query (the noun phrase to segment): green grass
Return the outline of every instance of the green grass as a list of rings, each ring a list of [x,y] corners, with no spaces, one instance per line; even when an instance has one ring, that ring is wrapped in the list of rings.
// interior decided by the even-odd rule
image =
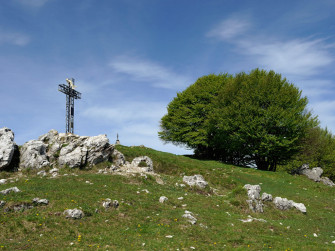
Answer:
[[[9,205],[21,202],[29,202],[36,197],[49,199],[50,204],[19,212],[4,213],[1,208],[0,221],[0,249],[7,250],[95,250],[191,250],[191,246],[199,250],[284,250],[288,249],[299,250],[334,250],[335,245],[330,242],[335,240],[335,219],[334,214],[335,204],[334,189],[311,181],[301,176],[294,176],[281,172],[265,172],[228,165],[213,161],[202,161],[182,156],[165,153],[142,147],[131,147],[117,146],[129,162],[136,156],[146,155],[153,159],[155,172],[159,173],[165,184],[160,186],[154,177],[108,175],[96,174],[98,168],[103,168],[106,163],[87,170],[65,169],[60,172],[70,174],[54,179],[37,177],[34,170],[25,171],[21,177],[16,173],[0,173],[0,178],[16,177],[17,181],[0,186],[0,190],[16,186],[23,192],[0,195],[0,200],[5,200]],[[246,203],[247,197],[243,185],[247,183],[261,184],[262,190],[275,196],[285,197],[305,204],[307,208],[307,215],[293,209],[283,212],[275,209],[272,203],[267,203],[263,215],[250,212]],[[193,188],[176,186],[175,183],[182,184],[182,175],[202,174],[216,192],[209,189],[201,190]],[[67,208],[81,208],[87,216],[80,220],[66,220],[62,213]],[[119,201],[120,205],[118,209],[105,210],[102,206],[102,201],[107,198]],[[193,212],[198,220],[197,225],[191,225],[182,216],[185,210]],[[249,216],[266,219],[267,223],[255,221],[250,223],[244,223],[239,220]],[[158,203],[159,197],[164,195],[169,199],[165,204]],[[170,234],[174,238],[165,238]],[[183,200],[177,199],[184,196]],[[319,237],[314,237],[315,232]]]

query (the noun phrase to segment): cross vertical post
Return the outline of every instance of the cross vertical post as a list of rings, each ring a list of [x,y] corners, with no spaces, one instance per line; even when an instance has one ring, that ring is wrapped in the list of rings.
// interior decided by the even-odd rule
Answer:
[[[72,78],[70,79],[65,79],[68,83],[68,85],[62,84],[59,85],[58,90],[63,93],[66,94],[66,133],[74,133],[74,99],[81,99],[81,93],[75,90],[74,79]]]

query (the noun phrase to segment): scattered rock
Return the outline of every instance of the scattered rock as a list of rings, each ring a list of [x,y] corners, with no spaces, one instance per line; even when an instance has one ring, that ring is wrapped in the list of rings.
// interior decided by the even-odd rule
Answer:
[[[287,210],[292,208],[293,207],[294,207],[303,213],[306,213],[307,211],[305,205],[302,203],[297,203],[291,200],[286,199],[288,198],[275,197],[275,200],[274,198],[273,202],[278,209],[283,210]]]
[[[24,144],[20,150],[20,167],[23,168],[30,168],[39,169],[43,167],[47,166],[50,164],[47,158],[46,153],[47,145],[42,142],[43,141],[35,140],[30,140]]]
[[[287,210],[293,207],[293,201],[291,200],[286,199],[288,198],[275,197],[273,201],[274,205],[275,203],[276,208],[277,208],[281,210]]]
[[[243,188],[247,190],[249,200],[246,200],[247,204],[248,203],[250,210],[252,210],[254,212],[263,213],[263,204],[261,199],[260,198],[261,187],[258,185],[254,185],[246,184]]]
[[[184,182],[190,186],[195,186],[199,188],[204,189],[207,185],[208,187],[208,183],[204,180],[203,176],[198,174],[199,175],[188,176],[184,176],[183,178],[183,182]]]
[[[46,171],[43,170],[38,172],[37,173],[38,176],[42,176],[43,177],[47,175]]]
[[[11,188],[10,188],[0,191],[1,194],[6,195],[12,192],[18,193],[16,192],[21,192],[17,187],[13,187]]]
[[[293,202],[293,207],[294,207],[298,210],[305,214],[307,213],[307,211],[305,205],[302,203],[297,203]]]
[[[316,182],[321,182],[328,186],[334,187],[335,185],[335,183],[332,181],[327,177],[321,177],[321,176],[323,173],[323,169],[320,167],[315,167],[311,169],[310,169],[308,164],[303,164],[297,171],[296,169],[296,173],[301,174],[306,176],[310,179]]]
[[[131,165],[135,167],[139,167],[139,166],[141,162],[145,162],[147,166],[145,172],[153,172],[153,163],[151,159],[147,156],[142,156],[134,158],[131,164]]]
[[[112,203],[111,199],[108,198],[104,200],[102,204],[102,206],[106,209],[110,208],[112,204]]]
[[[48,205],[49,203],[50,202],[46,199],[35,198],[32,200],[33,204],[40,205]]]
[[[84,213],[83,211],[76,208],[74,209],[68,209],[63,212],[63,213],[66,217],[67,218],[76,219],[80,219],[84,217]]]
[[[5,127],[2,127],[4,128],[0,128],[0,171],[5,169],[10,166],[12,160],[14,155],[15,150],[17,146],[14,141],[14,134],[9,128]]]
[[[173,236],[171,235],[168,235],[164,237],[168,238],[173,238]]]
[[[0,179],[0,185],[3,184],[5,184],[7,181],[7,179]]]
[[[272,195],[270,194],[268,194],[264,192],[261,197],[261,199],[263,202],[268,201],[272,201],[273,199]]]
[[[245,223],[254,221],[267,222],[266,220],[262,219],[253,218],[252,216],[248,215],[248,218],[244,220],[245,219],[241,219],[239,220]]]
[[[159,198],[159,202],[162,203],[163,203],[168,200],[168,198],[164,196],[162,196]]]
[[[333,187],[335,186],[335,183],[327,177],[321,177],[320,181],[324,184],[328,186]]]
[[[6,202],[1,200],[0,203],[0,208],[2,208],[6,203]]]
[[[189,222],[194,225],[195,223],[196,225],[197,220],[194,216],[194,214],[192,212],[185,210],[185,212],[182,216],[182,217],[187,219],[188,221]]]

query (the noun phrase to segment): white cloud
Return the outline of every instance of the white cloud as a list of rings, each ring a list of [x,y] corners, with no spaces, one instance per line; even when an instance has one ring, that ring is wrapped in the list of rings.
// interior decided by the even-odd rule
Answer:
[[[23,34],[14,32],[5,32],[0,30],[0,45],[3,44],[12,44],[20,46],[23,46],[29,43],[30,42],[30,38],[27,36]]]
[[[259,64],[263,67],[277,71],[287,75],[310,76],[316,74],[319,70],[333,62],[333,58],[327,49],[327,45],[324,44],[322,40],[310,40],[296,39],[293,40],[277,42],[253,40],[243,41],[238,41],[239,46],[241,46],[243,53],[247,54],[250,56],[255,56]]]
[[[242,18],[234,17],[222,21],[207,33],[208,38],[209,37],[214,37],[222,40],[226,40],[235,38],[245,33],[250,26],[250,23],[246,20]]]
[[[162,66],[157,63],[146,60],[137,59],[128,57],[118,57],[110,63],[110,65],[116,73],[126,74],[129,77],[134,81],[144,82],[156,87],[171,89],[180,89],[185,87],[191,83],[190,79],[183,75],[178,74],[167,68]]]

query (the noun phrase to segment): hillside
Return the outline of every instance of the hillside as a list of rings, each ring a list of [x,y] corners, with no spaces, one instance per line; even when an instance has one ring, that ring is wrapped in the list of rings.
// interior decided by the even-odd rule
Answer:
[[[161,176],[146,174],[125,176],[114,174],[102,174],[97,171],[111,165],[106,161],[88,169],[71,169],[67,167],[60,169],[60,175],[55,178],[37,176],[37,170],[26,169],[22,172],[0,172],[0,179],[7,179],[7,183],[0,185],[0,191],[14,186],[20,189],[19,193],[0,194],[0,201],[6,201],[6,207],[13,207],[23,202],[28,204],[36,197],[49,200],[49,204],[24,210],[4,212],[1,208],[0,221],[0,249],[7,250],[96,250],[230,250],[269,250],[333,250],[335,246],[335,220],[334,213],[335,205],[334,188],[310,181],[304,176],[292,176],[283,172],[267,172],[227,165],[213,161],[204,161],[157,151],[143,147],[133,147],[117,146],[117,150],[123,153],[128,161],[138,156],[148,156],[153,160],[154,171]],[[270,202],[265,203],[264,213],[254,213],[250,211],[246,202],[248,193],[242,188],[246,184],[260,184],[263,192],[305,204],[307,211],[306,215],[295,209],[280,211]],[[209,188],[201,189],[181,185],[183,175],[201,174],[209,184]],[[78,220],[66,219],[63,213],[65,209],[81,208],[86,216]],[[119,207],[106,209],[101,205],[106,198],[119,201]],[[191,211],[198,222],[193,225],[182,217],[186,210]],[[266,221],[241,222],[249,216]],[[161,196],[165,196],[169,199],[163,203],[158,202]]]

